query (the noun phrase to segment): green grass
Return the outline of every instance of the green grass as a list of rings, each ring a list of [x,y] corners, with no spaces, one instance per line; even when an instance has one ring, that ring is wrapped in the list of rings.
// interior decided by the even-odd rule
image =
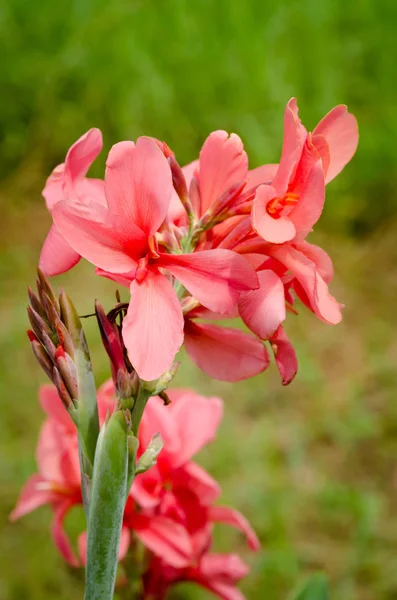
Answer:
[[[249,600],[284,600],[308,573],[319,568],[329,575],[334,600],[394,600],[397,596],[395,560],[397,549],[397,440],[395,299],[397,295],[396,199],[395,140],[397,136],[394,25],[397,13],[394,2],[323,0],[244,1],[167,0],[98,2],[61,0],[57,5],[45,0],[38,5],[12,0],[0,9],[1,70],[0,129],[3,133],[0,167],[0,412],[0,599],[64,600],[82,596],[81,576],[67,569],[54,549],[49,534],[50,510],[42,509],[11,526],[6,520],[24,481],[35,470],[34,449],[42,417],[37,402],[37,388],[44,380],[30,353],[26,336],[26,286],[34,282],[38,253],[50,222],[39,193],[51,168],[62,160],[69,145],[88,127],[98,126],[104,130],[106,148],[116,141],[146,133],[167,140],[183,163],[193,159],[207,133],[216,127],[238,132],[244,138],[253,166],[278,157],[281,144],[283,107],[291,95],[298,95],[304,121],[310,128],[335,104],[345,101],[359,118],[361,139],[356,159],[329,189],[325,215],[312,241],[321,242],[335,260],[336,275],[332,290],[346,306],[343,323],[335,328],[321,324],[303,308],[299,317],[288,316],[287,330],[299,353],[300,373],[288,389],[281,386],[275,368],[254,380],[233,386],[209,380],[184,358],[175,385],[191,385],[204,394],[218,394],[225,399],[225,417],[216,440],[198,459],[222,483],[224,501],[243,511],[262,538],[262,552],[254,557],[245,552],[240,538],[223,527],[217,531],[218,548],[240,548],[253,567],[243,587]],[[55,280],[68,290],[82,314],[90,311],[94,296],[111,305],[114,286],[95,277],[89,265],[80,265],[75,271]],[[110,374],[92,321],[86,325],[99,384]],[[185,585],[174,597],[204,599],[210,595]],[[95,172],[99,174],[104,163],[103,156]],[[67,525],[77,528],[72,515]]]

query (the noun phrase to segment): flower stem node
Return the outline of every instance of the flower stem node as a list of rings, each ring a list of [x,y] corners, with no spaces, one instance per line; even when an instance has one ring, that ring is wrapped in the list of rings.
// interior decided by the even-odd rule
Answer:
[[[177,361],[173,363],[173,364],[169,370],[164,373],[161,377],[156,380],[150,381],[141,381],[142,387],[149,392],[153,396],[158,395],[165,391],[170,383],[174,377],[181,363]]]
[[[140,474],[146,472],[150,468],[156,464],[158,456],[164,446],[164,442],[160,434],[161,433],[156,433],[152,438],[149,445],[145,451],[142,455],[137,465],[136,474]]]

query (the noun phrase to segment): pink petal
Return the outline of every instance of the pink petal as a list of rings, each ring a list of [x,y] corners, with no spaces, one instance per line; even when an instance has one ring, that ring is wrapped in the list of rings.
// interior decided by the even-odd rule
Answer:
[[[102,425],[105,420],[107,413],[112,414],[117,402],[114,383],[112,379],[109,379],[102,384],[99,388],[97,392],[97,402],[100,424]]]
[[[65,440],[62,436],[62,430],[55,420],[47,419],[43,424],[41,428],[39,439],[36,450],[36,459],[40,473],[44,476],[47,481],[54,482],[63,483],[63,478],[61,468],[62,452]],[[64,442],[60,445],[60,440]]]
[[[317,135],[311,135],[311,142],[317,153],[321,159],[324,175],[324,177],[327,173],[329,168],[330,162],[330,151],[329,146],[324,136],[316,134]]]
[[[173,222],[179,225],[187,223],[187,217],[186,212],[180,200],[178,195],[174,188],[172,191],[170,203],[167,216]],[[190,184],[194,174],[198,167],[199,160],[196,160],[181,168],[186,182],[187,188],[189,191]]]
[[[123,338],[132,364],[141,378],[145,380],[153,380],[159,377],[170,368],[183,341],[183,317],[179,301],[174,289],[166,277],[155,271],[150,271],[144,281],[140,283],[133,281],[130,288],[131,296],[128,312],[123,324]]]
[[[173,462],[173,468],[176,469],[188,461],[203,447],[215,438],[218,427],[222,418],[223,410],[223,403],[219,398],[213,397],[208,398],[192,392],[187,392],[175,403],[171,403],[170,412],[177,428],[180,445],[179,451]]]
[[[275,361],[281,376],[283,385],[288,385],[294,378],[298,369],[298,364],[296,354],[294,349],[286,334],[284,329],[281,325],[270,341],[273,352],[274,353]]]
[[[328,144],[330,152],[330,162],[325,181],[327,183],[336,177],[353,156],[357,148],[359,135],[357,122],[354,116],[348,112],[346,105],[339,105],[333,109],[322,119],[313,132],[314,137],[316,134],[324,136]]]
[[[58,496],[49,488],[47,480],[41,474],[34,474],[29,478],[24,487],[16,506],[9,516],[10,520],[14,521],[43,505],[53,502]]]
[[[146,236],[140,229],[133,224],[124,222],[101,205],[91,202],[84,204],[73,203],[61,201],[54,207],[53,216],[56,225],[61,234],[74,249],[93,264],[107,271],[118,273],[125,273],[137,267],[136,260],[146,245]]]
[[[231,134],[230,137],[226,131],[219,130],[211,133],[204,143],[200,153],[199,172],[199,185],[201,201],[201,214],[204,214],[213,203],[225,192],[233,185],[238,183],[246,177],[248,168],[248,159],[241,140],[236,134]]]
[[[66,241],[58,230],[54,223],[53,223],[47,236],[41,251],[39,262],[39,267],[46,275],[51,276],[57,275],[66,272],[76,265],[80,261],[80,256]]]
[[[253,336],[235,329],[206,324],[199,324],[188,320],[185,326],[185,347],[190,358],[208,375],[221,381],[236,382],[257,375],[266,369],[269,363],[268,354],[263,344]]]
[[[191,561],[193,557],[192,543],[189,535],[185,528],[180,524],[166,517],[158,515],[158,516],[149,517],[141,513],[135,515],[132,524],[132,529],[144,546],[158,556],[166,558],[166,562],[170,565],[176,568],[186,567]]]
[[[320,217],[323,210],[325,198],[325,183],[321,160],[318,160],[313,166],[308,176],[305,186],[295,207],[289,215],[290,220],[294,223],[295,229],[300,237],[305,237],[311,230]]]
[[[334,270],[332,262],[329,256],[323,249],[316,245],[311,244],[304,240],[303,240],[295,244],[296,249],[303,253],[306,257],[314,263],[320,276],[321,276],[327,284],[333,279],[334,274]]]
[[[285,265],[290,272],[295,276],[307,295],[311,307],[314,313],[322,320],[331,324],[337,324],[342,318],[340,306],[336,300],[330,295],[327,285],[316,269],[316,265],[301,252],[291,246],[284,245],[272,248],[272,255],[278,260]]]
[[[91,201],[102,205],[103,206],[107,207],[107,202],[106,202],[104,181],[100,179],[86,178],[77,184],[77,195],[79,200],[85,202]]]
[[[143,452],[147,448],[152,438],[156,433],[160,433],[165,445],[161,451],[158,461],[162,462],[167,461],[172,461],[172,457],[178,454],[180,450],[180,443],[179,438],[178,425],[173,417],[169,408],[165,409],[163,401],[158,397],[154,397],[149,399],[144,412],[139,431],[140,448]],[[145,476],[143,474],[139,479]]]
[[[223,249],[215,249],[183,255],[171,255],[161,254],[159,265],[164,267],[174,275],[199,302],[211,310],[223,314],[227,313],[233,309],[241,292],[258,287],[258,282],[255,272],[247,261],[241,256],[229,250]]]
[[[209,509],[209,518],[214,522],[227,524],[238,529],[245,534],[249,547],[255,551],[259,550],[260,546],[259,540],[246,518],[238,511],[225,506],[214,506]]]
[[[113,146],[109,154],[106,165],[105,185],[107,202],[110,210],[124,219],[128,223],[132,223],[139,227],[148,236],[153,235],[163,222],[166,216],[173,188],[171,172],[167,160],[155,142],[149,138],[142,137],[137,140],[136,146],[131,142],[121,142]]]
[[[267,212],[267,204],[278,196],[274,187],[267,185],[262,185],[257,188],[253,204],[252,215],[253,227],[260,237],[269,242],[279,244],[292,240],[296,234],[295,226],[289,217],[285,216],[274,218]]]
[[[187,574],[187,578],[194,580],[201,585],[211,591],[223,600],[245,600],[245,596],[242,593],[236,586],[237,582],[247,575],[249,571],[248,567],[237,554],[205,554],[200,561],[199,565],[190,569]]]
[[[284,290],[283,284],[280,278],[271,270],[265,270],[257,273],[260,285],[259,289],[243,293],[240,297],[238,305],[240,315],[247,327],[263,340],[269,339],[274,333],[282,322],[286,317]]]
[[[47,416],[54,420],[65,429],[66,432],[73,435],[76,430],[72,420],[59,397],[58,393],[54,385],[49,384],[45,384],[39,387],[39,399],[41,407]]]
[[[249,171],[246,177],[247,182],[245,188],[246,190],[251,189],[256,187],[262,184],[271,184],[271,183],[275,176],[279,166],[278,164],[266,164]]]
[[[51,213],[53,208],[58,201],[65,199],[64,184],[64,179],[65,163],[61,163],[55,167],[49,177],[47,178],[45,186],[42,192],[43,197],[45,198],[47,209]]]
[[[55,544],[65,560],[72,566],[77,567],[79,566],[79,562],[74,553],[69,540],[63,528],[63,522],[66,516],[67,512],[71,509],[72,505],[68,500],[57,505],[54,510],[54,516],[51,528],[52,534]]]
[[[186,487],[192,491],[203,505],[209,506],[217,500],[221,492],[221,489],[217,481],[210,476],[204,469],[194,462],[187,462],[182,468],[175,472],[173,480],[175,485],[181,484],[179,485]]]
[[[296,99],[292,98],[287,105],[284,116],[284,138],[281,158],[278,170],[273,179],[272,183],[279,195],[283,195],[287,192],[288,183],[294,178],[296,169],[300,159],[305,141],[307,136],[307,132],[298,116],[298,109]]]
[[[77,180],[84,178],[91,165],[102,149],[102,135],[100,129],[92,128],[77,140],[71,147],[66,155],[64,175],[65,179],[65,186],[64,190],[68,198],[71,198],[74,192],[74,188]]]

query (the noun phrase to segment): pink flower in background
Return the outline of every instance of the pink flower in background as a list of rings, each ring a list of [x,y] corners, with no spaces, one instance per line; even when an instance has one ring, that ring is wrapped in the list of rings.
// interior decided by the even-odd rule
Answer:
[[[120,560],[127,556],[132,534],[143,543],[152,557],[143,582],[152,589],[158,573],[158,592],[181,579],[191,579],[212,590],[222,598],[234,598],[224,594],[239,593],[234,585],[249,570],[236,555],[217,555],[211,551],[213,526],[217,523],[224,523],[236,528],[244,534],[251,550],[259,549],[259,541],[245,517],[229,507],[214,505],[221,491],[217,482],[203,469],[190,459],[214,438],[222,416],[222,401],[216,397],[206,398],[188,390],[172,390],[169,395],[172,402],[167,408],[157,396],[150,399],[144,412],[139,431],[139,457],[147,447],[154,434],[160,433],[164,441],[164,447],[158,457],[156,465],[137,477],[131,489],[125,509],[119,554]],[[73,567],[85,562],[86,534],[82,533],[78,540],[78,560],[62,527],[63,519],[71,508],[82,503],[78,463],[77,433],[53,386],[42,386],[40,393],[40,402],[47,415],[40,436],[37,454],[39,474],[33,475],[26,485],[10,518],[16,519],[44,504],[50,504],[54,512],[53,539],[63,556]],[[99,388],[97,397],[100,422],[104,422],[107,413],[115,407],[114,383],[110,380]]]
[[[99,129],[93,128],[78,139],[71,147],[66,155],[65,162],[57,166],[47,180],[43,193],[48,210],[52,214],[54,207],[58,202],[67,198],[74,202],[83,203],[90,200],[106,205],[103,180],[86,178],[86,173],[102,148],[102,135]],[[44,243],[41,253],[39,267],[48,275],[57,275],[70,269],[79,261],[80,256],[65,240],[54,223]]]
[[[123,337],[132,363],[141,378],[148,380],[155,379],[170,367],[183,341],[183,317],[178,297],[164,270],[181,282],[203,305],[218,312],[225,313],[233,309],[241,291],[255,288],[258,284],[255,272],[244,258],[228,250],[218,250],[181,254],[167,254],[158,250],[154,236],[165,220],[173,187],[170,168],[165,157],[155,142],[148,138],[139,138],[136,145],[131,142],[123,142],[115,145],[109,153],[105,178],[105,191],[108,208],[92,201],[83,204],[64,200],[56,204],[52,213],[57,228],[75,251],[104,271],[130,281],[130,305],[123,327]],[[141,348],[145,339],[145,349]]]

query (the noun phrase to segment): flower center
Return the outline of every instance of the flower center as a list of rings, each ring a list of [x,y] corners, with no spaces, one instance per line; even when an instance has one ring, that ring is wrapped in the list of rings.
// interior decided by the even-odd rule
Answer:
[[[294,207],[297,203],[299,199],[299,195],[294,193],[288,193],[283,197],[277,197],[272,200],[267,204],[266,209],[269,215],[277,219],[281,217],[285,209],[289,207]]]

